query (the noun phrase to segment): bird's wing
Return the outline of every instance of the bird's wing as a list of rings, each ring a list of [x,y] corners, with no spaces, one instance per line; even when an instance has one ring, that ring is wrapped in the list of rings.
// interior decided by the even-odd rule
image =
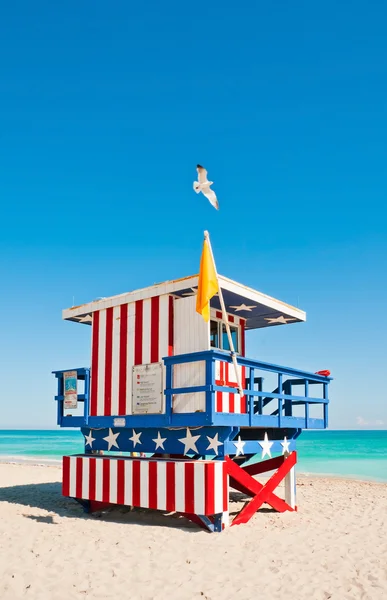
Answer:
[[[210,202],[215,208],[217,210],[219,210],[219,205],[215,192],[208,186],[201,190],[204,195]]]
[[[203,167],[201,165],[197,165],[198,177],[199,184],[200,183],[205,183],[207,180],[207,170]]]

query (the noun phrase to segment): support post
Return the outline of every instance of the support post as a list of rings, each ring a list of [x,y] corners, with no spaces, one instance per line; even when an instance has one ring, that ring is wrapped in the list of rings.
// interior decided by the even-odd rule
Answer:
[[[296,483],[295,464],[289,472],[285,477],[284,486],[285,484],[285,501],[292,509],[296,510]],[[289,453],[285,453],[285,457],[289,456]]]

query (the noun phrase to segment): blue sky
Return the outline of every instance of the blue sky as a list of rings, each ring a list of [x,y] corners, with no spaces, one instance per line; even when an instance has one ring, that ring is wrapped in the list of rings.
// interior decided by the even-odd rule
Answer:
[[[0,184],[2,223],[0,234],[0,365],[2,386],[0,427],[55,427],[55,382],[51,370],[90,365],[90,328],[61,321],[61,310],[72,305],[197,272],[204,228],[210,231],[219,272],[307,311],[307,323],[250,332],[246,351],[252,357],[314,371],[328,368],[332,371],[330,425],[337,428],[373,427],[378,420],[387,423],[387,404],[383,383],[386,370],[387,215],[386,204],[387,71],[386,6],[382,1],[244,3],[240,6],[227,1],[188,2],[54,2],[20,0],[2,5],[0,24]],[[207,166],[221,205],[219,213],[191,189],[197,162]]]

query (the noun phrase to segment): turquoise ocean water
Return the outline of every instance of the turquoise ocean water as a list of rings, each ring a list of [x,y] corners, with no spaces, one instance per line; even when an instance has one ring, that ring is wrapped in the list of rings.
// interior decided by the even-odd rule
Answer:
[[[340,431],[304,431],[297,442],[298,448],[298,473],[323,474],[383,482],[387,482],[387,431]],[[0,461],[17,460],[25,460],[35,462],[60,462],[62,456],[77,453],[83,451],[83,437],[79,431],[47,430],[42,431],[34,430],[25,431],[17,430],[0,430]]]

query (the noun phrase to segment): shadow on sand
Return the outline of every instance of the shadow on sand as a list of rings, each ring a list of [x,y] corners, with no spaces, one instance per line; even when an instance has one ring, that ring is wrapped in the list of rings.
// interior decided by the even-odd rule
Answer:
[[[91,514],[84,513],[82,506],[73,499],[62,496],[61,483],[57,482],[21,485],[0,488],[0,502],[6,502],[23,506],[32,509],[36,508],[45,511],[50,514],[46,515],[28,513],[22,515],[26,518],[50,525],[56,525],[55,515],[63,518],[100,519],[109,522],[124,523],[142,526],[150,525],[184,529],[195,531],[203,531],[196,525],[192,523],[185,518],[174,513],[121,506],[114,506],[104,511]],[[231,492],[230,497],[230,516],[238,512],[245,501],[249,498],[238,492]],[[259,512],[276,512],[271,509],[261,508]]]

